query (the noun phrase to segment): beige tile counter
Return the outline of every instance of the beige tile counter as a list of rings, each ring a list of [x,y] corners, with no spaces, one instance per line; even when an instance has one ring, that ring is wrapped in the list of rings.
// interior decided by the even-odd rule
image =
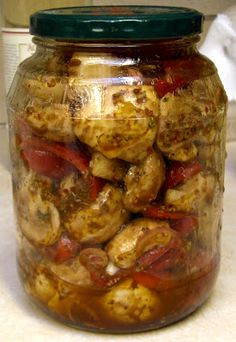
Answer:
[[[186,319],[169,327],[146,333],[123,335],[104,335],[84,332],[64,326],[49,318],[31,305],[20,286],[16,272],[15,259],[15,237],[11,190],[11,185],[5,129],[0,127],[0,243],[0,342],[91,342],[112,341],[136,342],[141,341],[156,342],[160,341],[171,342],[179,341],[184,342],[192,341],[207,342],[221,342],[236,341],[236,214],[236,142],[227,144],[228,155],[226,171],[225,201],[222,241],[222,264],[218,280],[211,297],[202,308]]]

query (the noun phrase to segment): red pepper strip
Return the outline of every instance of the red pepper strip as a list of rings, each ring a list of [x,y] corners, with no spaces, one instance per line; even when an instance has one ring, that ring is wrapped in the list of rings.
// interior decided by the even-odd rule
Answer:
[[[202,169],[202,164],[197,161],[194,161],[186,163],[175,162],[173,161],[170,166],[171,167],[167,168],[165,181],[164,186],[165,189],[173,188],[179,184],[180,183],[184,182],[200,172]]]
[[[170,60],[166,60],[163,64],[163,67],[168,76],[174,78],[178,77],[182,79],[185,83],[186,84],[191,82],[197,79],[206,72],[207,72],[207,63],[204,59],[200,59],[196,56],[190,56],[192,57],[174,59]]]
[[[68,146],[66,146],[60,143],[54,142],[50,142],[34,136],[32,136],[27,138],[27,139],[22,141],[23,149],[32,148],[34,148],[50,152],[54,154],[56,156],[69,162],[77,168],[81,173],[85,173],[88,169],[90,160],[90,158],[83,153]]]
[[[34,149],[29,148],[25,150],[21,151],[21,155],[22,159],[26,161],[28,166],[34,171],[41,175],[46,176],[50,178],[56,179],[60,179],[71,172],[73,169],[72,165],[66,161],[58,157],[54,154],[50,152],[42,150]]]
[[[55,262],[61,263],[76,256],[79,251],[81,247],[79,243],[74,240],[70,239],[68,236],[64,235],[63,234],[60,238],[54,245],[46,247],[45,250],[46,255]]]
[[[94,283],[97,286],[103,288],[107,287],[109,282],[109,278],[107,274],[105,272],[99,271],[95,269],[90,269],[87,271],[89,271],[91,279]]]
[[[151,205],[143,210],[143,213],[145,217],[147,217],[155,219],[165,219],[176,220],[185,218],[186,216],[190,216],[188,213],[179,211],[171,211],[164,207],[159,205]]]
[[[86,172],[88,170],[90,159],[87,155],[67,145],[61,144],[63,143],[54,142],[42,139],[33,135],[32,134],[32,130],[25,120],[21,118],[18,118],[17,123],[18,128],[20,132],[20,137],[22,141],[22,145],[24,150],[31,149],[36,149],[49,152],[60,158],[65,160],[73,165],[82,173]]]
[[[157,93],[160,98],[164,96],[168,93],[172,93],[176,90],[187,86],[191,82],[197,79],[201,76],[204,69],[206,69],[206,62],[201,60],[197,57],[194,56],[189,58],[181,58],[170,60],[165,61],[163,65],[163,70],[165,74],[164,79],[158,79],[155,84],[155,89]]]
[[[182,256],[184,252],[184,245],[182,240],[179,234],[173,231],[173,235],[170,241],[164,246],[159,247],[155,247],[150,250],[146,252],[140,257],[138,258],[137,263],[138,268],[140,267],[143,269],[148,268],[152,268],[152,265],[155,265],[159,263],[160,260],[161,264],[163,261],[168,260],[170,259],[170,255],[172,256],[174,252],[171,250],[175,251],[176,256]],[[175,261],[179,261],[177,259],[177,257]]]
[[[171,221],[170,226],[171,224],[171,228],[177,231],[181,234],[182,237],[186,237],[194,231],[198,226],[198,221],[197,217],[191,216],[187,216],[183,218],[175,221]]]
[[[186,253],[183,249],[183,247],[179,247],[177,248],[172,248],[168,250],[165,254],[156,261],[150,265],[149,270],[153,272],[154,271],[156,272],[165,271],[179,265],[183,266],[184,262],[184,259],[186,255]]]
[[[100,178],[92,176],[87,172],[89,167],[90,158],[88,156],[81,152],[61,143],[47,141],[32,135],[32,130],[25,120],[22,118],[18,118],[17,123],[18,128],[20,136],[17,134],[16,138],[18,144],[22,144],[23,148],[23,154],[27,153],[26,150],[31,149],[38,150],[46,152],[51,153],[57,157],[63,159],[71,164],[82,173],[86,173],[86,178],[89,184],[90,192],[90,196],[92,200],[96,199],[98,194],[102,189],[105,183],[105,181]],[[29,160],[27,160],[29,163],[30,164]]]
[[[90,198],[93,200],[95,200],[97,197],[100,191],[101,191],[105,184],[105,180],[88,174],[86,177],[87,180],[89,184],[90,192]]]
[[[164,97],[167,93],[172,92],[172,87],[170,83],[166,81],[161,79],[157,79],[155,83],[154,88],[157,94],[160,98]]]
[[[50,142],[34,136],[32,136],[22,141],[23,150],[24,148],[26,152],[28,148],[32,149],[33,148],[46,151],[53,154],[58,157],[70,163],[83,174],[85,174],[85,178],[86,178],[89,184],[90,192],[90,196],[92,200],[96,199],[98,194],[104,186],[104,181],[97,177],[95,177],[88,173],[90,158],[83,153],[68,146],[62,145],[64,144],[54,142]]]
[[[159,284],[160,282],[160,278],[157,276],[155,276],[145,271],[140,271],[142,272],[135,272],[132,277],[138,283],[148,288],[152,289],[156,288]]]
[[[115,274],[114,275],[110,275],[109,278],[107,285],[109,287],[113,286],[122,279],[129,277],[130,277],[130,270],[121,270],[119,271]]]
[[[108,274],[103,270],[92,269],[91,266],[88,270],[90,274],[91,279],[97,287],[106,288],[114,286],[114,285],[122,279],[123,279],[128,276],[127,275],[125,272],[124,274],[121,272],[117,272],[117,274],[111,275]]]
[[[170,246],[169,243],[167,246],[161,247],[156,247],[146,252],[140,257],[139,257],[137,261],[137,265],[141,266],[143,270],[145,268],[146,268],[152,264],[161,257],[169,250]]]
[[[170,288],[175,288],[177,287],[179,282],[178,278],[173,276],[168,272],[161,272],[158,274],[154,274],[150,273],[147,269],[147,271],[134,272],[131,277],[139,284],[151,289],[166,290]]]
[[[161,79],[157,79],[154,86],[155,90],[157,94],[160,98],[164,97],[167,93],[172,93],[176,90],[186,85],[186,82],[180,78],[179,77],[175,77],[172,81],[173,82],[169,82],[165,80]]]

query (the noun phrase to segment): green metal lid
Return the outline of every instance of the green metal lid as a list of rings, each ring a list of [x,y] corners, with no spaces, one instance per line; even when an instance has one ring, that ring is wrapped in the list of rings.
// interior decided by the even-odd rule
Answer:
[[[175,38],[197,34],[202,31],[203,18],[203,14],[195,10],[181,7],[149,6],[92,6],[88,7],[76,7],[52,9],[40,11],[33,14],[30,18],[30,32],[34,35],[47,38],[60,39],[99,40],[114,40],[118,39],[125,40],[141,40],[152,39]]]

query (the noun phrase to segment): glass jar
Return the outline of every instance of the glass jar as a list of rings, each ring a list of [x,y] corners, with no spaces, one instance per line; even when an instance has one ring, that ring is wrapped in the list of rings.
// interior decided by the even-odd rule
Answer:
[[[48,313],[63,322],[83,329],[116,333],[142,331],[165,326],[190,314],[206,300],[215,282],[219,267],[220,254],[219,245],[221,222],[225,153],[225,123],[226,95],[213,64],[198,52],[196,47],[202,23],[202,15],[195,10],[166,7],[125,6],[64,9],[38,12],[31,17],[31,33],[35,35],[36,53],[20,65],[10,90],[8,100],[13,186],[18,232],[18,267],[22,282],[28,295]]]
[[[2,35],[2,42],[0,33],[0,48],[2,43],[3,51],[0,50],[0,58],[3,52],[3,70],[0,60],[0,73],[4,74],[5,91],[8,92],[18,65],[24,60],[32,55],[35,50],[35,46],[32,42],[32,38],[29,32],[29,16],[36,11],[48,8],[61,7],[65,6],[70,7],[75,7],[79,0],[21,0],[20,2],[17,0],[2,0],[0,3],[0,26],[3,25],[0,32]],[[91,5],[92,1],[90,0],[80,0],[80,6]],[[6,122],[6,119],[1,117],[1,110],[0,112],[0,121]],[[2,81],[1,76],[0,77],[0,81]]]

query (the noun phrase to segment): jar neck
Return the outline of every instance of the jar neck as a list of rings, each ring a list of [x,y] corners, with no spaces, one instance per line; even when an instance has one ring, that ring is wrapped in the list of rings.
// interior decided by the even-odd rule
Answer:
[[[47,49],[45,50],[78,51],[83,51],[97,53],[107,53],[116,55],[133,57],[142,56],[151,56],[155,59],[160,58],[175,58],[190,55],[197,53],[197,44],[201,38],[198,34],[193,36],[175,39],[156,40],[138,41],[102,41],[98,42],[92,41],[68,41],[45,39],[34,37],[33,41],[36,45],[38,50]]]

